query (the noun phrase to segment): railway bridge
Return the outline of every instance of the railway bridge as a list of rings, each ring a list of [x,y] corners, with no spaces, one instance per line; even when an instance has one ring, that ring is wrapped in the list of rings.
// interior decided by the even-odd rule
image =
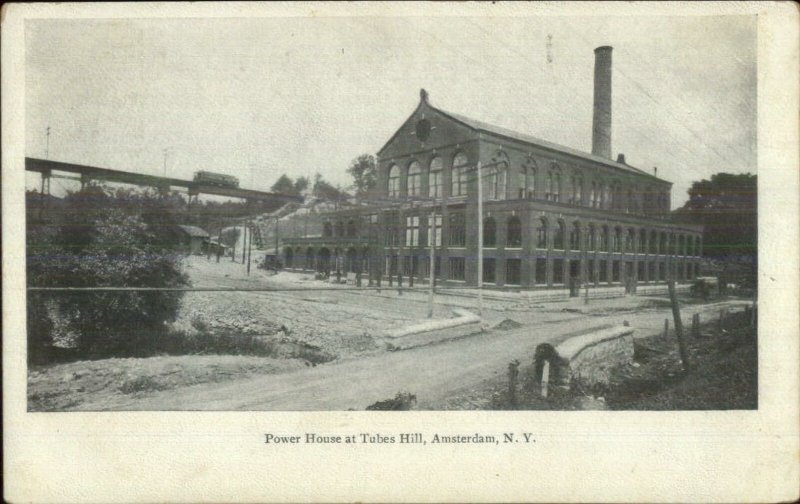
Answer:
[[[286,203],[302,201],[302,197],[270,192],[211,184],[182,179],[137,173],[127,171],[34,158],[25,157],[25,170],[41,174],[41,186],[40,195],[50,194],[50,178],[60,178],[80,181],[82,186],[91,181],[97,180],[158,188],[164,190],[168,190],[173,187],[186,188],[190,198],[197,197],[201,194],[224,196],[244,199],[250,201],[265,201]]]

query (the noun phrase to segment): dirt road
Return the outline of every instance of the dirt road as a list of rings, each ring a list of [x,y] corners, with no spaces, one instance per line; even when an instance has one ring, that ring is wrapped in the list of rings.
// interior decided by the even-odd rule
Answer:
[[[88,401],[77,407],[82,410],[239,410],[362,410],[374,402],[393,397],[397,392],[406,391],[417,395],[418,409],[435,409],[438,403],[453,394],[476,385],[505,371],[507,363],[514,359],[530,360],[537,344],[544,342],[557,343],[572,334],[596,327],[619,324],[625,319],[643,336],[663,330],[663,320],[671,315],[667,309],[653,309],[634,314],[600,316],[550,322],[509,331],[495,331],[442,344],[348,360],[277,375],[235,381],[222,384],[203,384],[162,392],[144,398],[120,397],[112,403],[105,401],[101,406]],[[682,314],[684,320],[690,320],[693,313],[714,314],[723,306],[730,306],[734,303],[684,307]]]

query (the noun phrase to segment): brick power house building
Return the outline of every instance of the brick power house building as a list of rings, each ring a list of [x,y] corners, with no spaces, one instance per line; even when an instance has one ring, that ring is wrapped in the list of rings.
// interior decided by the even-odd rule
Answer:
[[[484,287],[528,289],[619,285],[633,291],[637,285],[663,282],[669,278],[684,282],[697,276],[702,244],[700,227],[669,220],[671,183],[625,163],[624,156],[611,157],[611,47],[606,46],[595,49],[594,104],[592,153],[586,153],[435,108],[423,89],[418,107],[378,152],[378,181],[371,203],[324,215],[321,236],[283,237],[282,254],[286,268],[360,273],[368,283],[402,276],[404,284],[427,281],[433,241],[436,283],[472,285],[478,284],[478,255],[482,245]],[[482,217],[478,210],[477,164],[482,174]],[[479,219],[483,219],[483,241],[478,243]]]

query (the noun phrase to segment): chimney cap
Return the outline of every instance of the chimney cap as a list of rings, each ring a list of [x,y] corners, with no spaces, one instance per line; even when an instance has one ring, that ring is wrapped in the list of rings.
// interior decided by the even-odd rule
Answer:
[[[617,162],[619,163],[626,164],[625,160],[625,156],[624,153],[618,153]]]
[[[597,47],[594,51],[596,54],[596,52],[605,51],[612,51],[613,49],[613,47],[608,45],[604,45],[604,46]]]

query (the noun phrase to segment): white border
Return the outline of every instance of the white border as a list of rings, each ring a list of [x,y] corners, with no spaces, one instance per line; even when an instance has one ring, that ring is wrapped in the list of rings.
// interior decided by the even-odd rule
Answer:
[[[545,3],[537,4],[444,3],[286,4],[221,3],[49,4],[4,4],[2,14],[2,113],[3,369],[5,498],[12,502],[107,502],[488,501],[748,502],[798,499],[798,423],[798,275],[799,239],[798,212],[798,10],[793,3]],[[26,413],[24,301],[24,20],[33,18],[224,17],[251,16],[377,16],[666,15],[758,14],[758,124],[760,280],[759,410],[715,412],[490,412],[148,413]],[[408,447],[385,445],[267,447],[261,440],[266,431],[335,433],[380,432],[534,432],[536,445]]]

